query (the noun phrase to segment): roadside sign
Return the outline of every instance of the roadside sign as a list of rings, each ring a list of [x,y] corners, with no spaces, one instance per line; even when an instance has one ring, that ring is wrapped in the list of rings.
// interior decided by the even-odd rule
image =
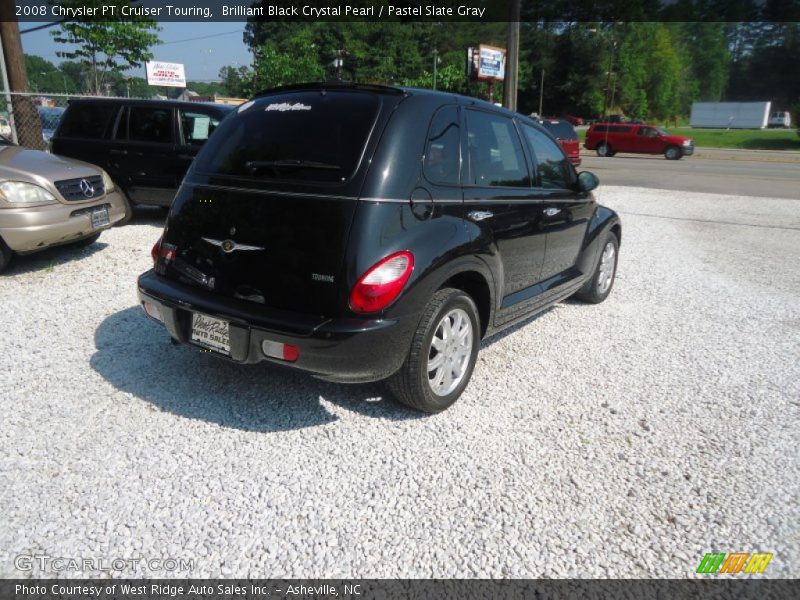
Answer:
[[[505,76],[506,50],[502,48],[480,44],[478,54],[478,63],[477,78],[482,79],[503,80]]]
[[[149,85],[186,88],[186,78],[183,64],[158,61],[147,61],[146,68],[147,81]]]

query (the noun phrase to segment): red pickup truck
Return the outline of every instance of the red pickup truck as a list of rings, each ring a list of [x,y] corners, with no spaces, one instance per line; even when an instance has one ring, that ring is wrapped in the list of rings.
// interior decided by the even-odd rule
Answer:
[[[651,154],[664,154],[665,158],[671,160],[676,160],[694,153],[693,139],[672,135],[657,126],[625,123],[596,123],[591,125],[587,133],[584,145],[586,149],[596,151],[598,156],[605,157],[614,156],[617,152]]]

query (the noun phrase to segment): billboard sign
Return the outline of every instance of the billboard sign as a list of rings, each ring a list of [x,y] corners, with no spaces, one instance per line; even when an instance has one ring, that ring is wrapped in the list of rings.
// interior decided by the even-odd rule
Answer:
[[[146,68],[147,81],[149,85],[186,88],[186,78],[183,64],[158,61],[147,61]]]
[[[485,45],[480,45],[478,52],[478,60],[477,79],[484,79],[503,80],[505,75],[506,53],[506,49]]]

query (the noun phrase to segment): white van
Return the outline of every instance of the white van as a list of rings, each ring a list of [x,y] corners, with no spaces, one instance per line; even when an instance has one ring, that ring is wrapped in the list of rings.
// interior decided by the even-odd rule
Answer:
[[[787,111],[780,111],[778,112],[773,112],[770,116],[768,123],[768,127],[778,127],[787,128],[787,129],[791,127],[791,114]]]

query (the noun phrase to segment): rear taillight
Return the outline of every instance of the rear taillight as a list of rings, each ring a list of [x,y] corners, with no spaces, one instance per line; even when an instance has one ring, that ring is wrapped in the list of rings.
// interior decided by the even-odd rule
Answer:
[[[151,250],[151,256],[154,264],[156,263],[159,255],[162,239],[160,236],[153,246]]]
[[[358,280],[351,293],[349,303],[351,310],[360,313],[369,313],[382,310],[394,301],[403,289],[413,271],[414,263],[413,254],[409,251],[401,251],[384,258],[373,266]]]
[[[155,265],[157,263],[159,258],[164,258],[166,262],[174,261],[176,247],[171,244],[165,244],[162,237],[160,237],[151,249],[151,256]]]

